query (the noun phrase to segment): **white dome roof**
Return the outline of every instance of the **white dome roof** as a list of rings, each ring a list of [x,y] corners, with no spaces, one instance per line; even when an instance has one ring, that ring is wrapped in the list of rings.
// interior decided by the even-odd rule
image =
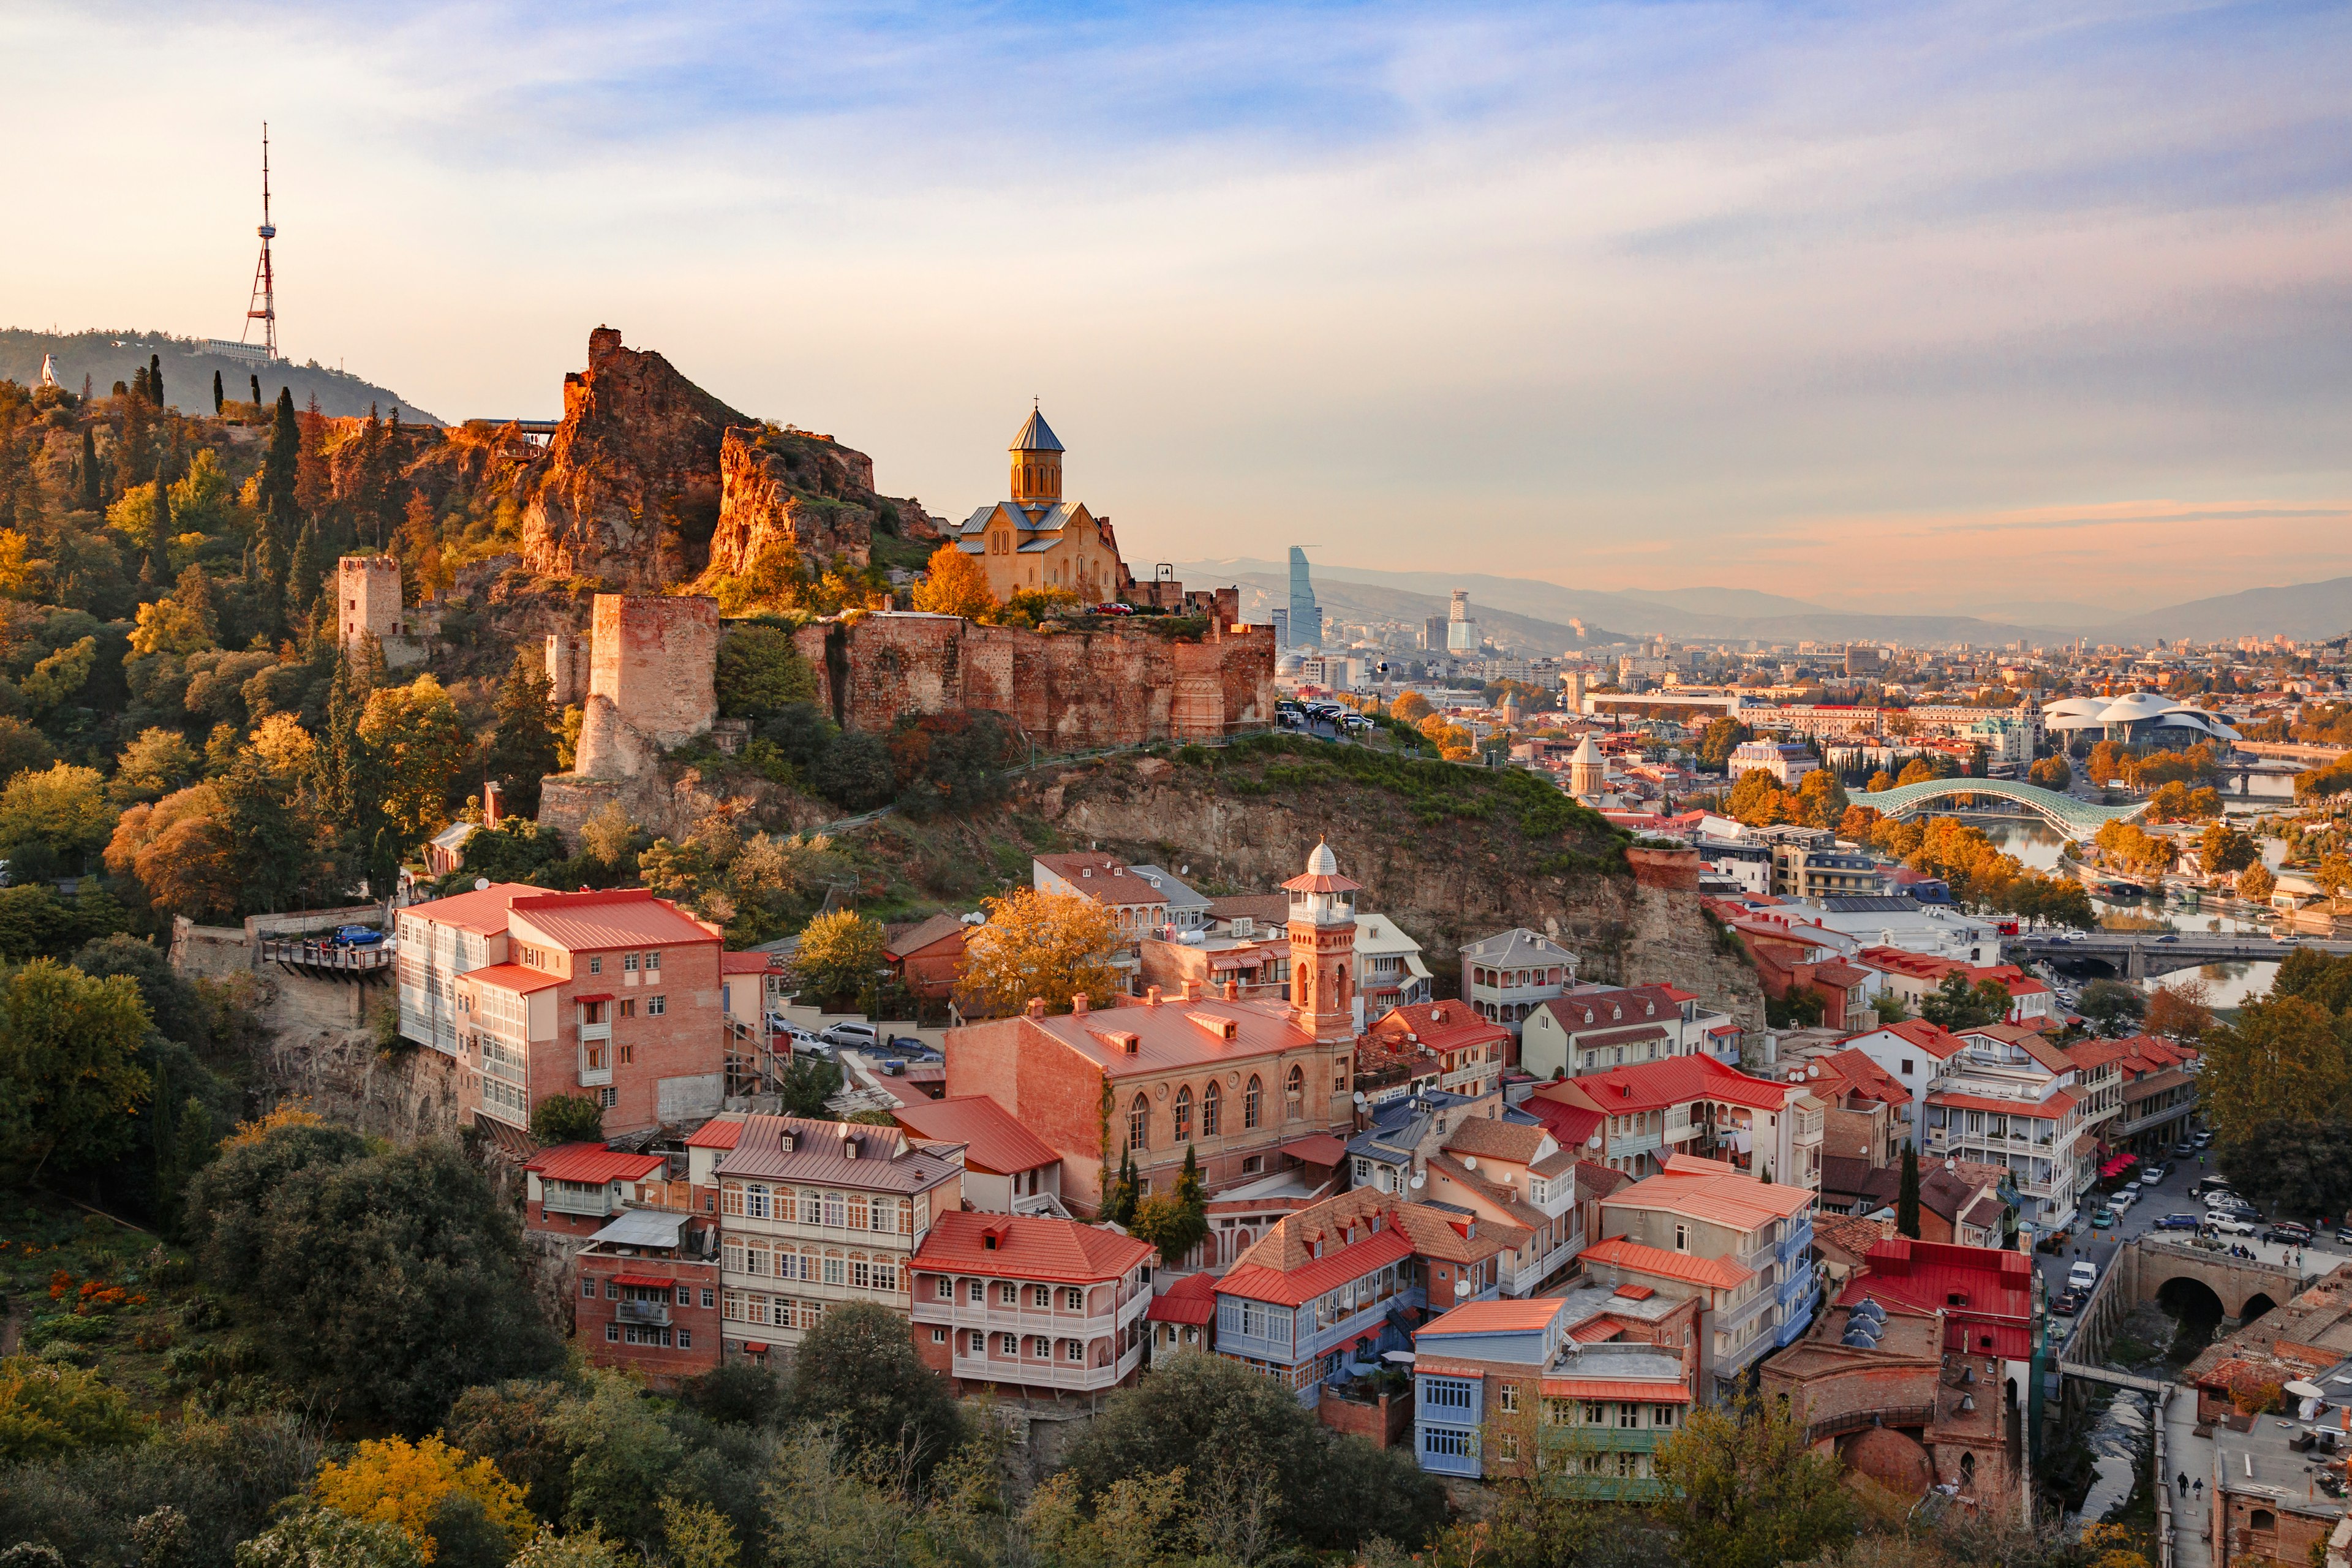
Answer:
[[[2153,692],[2133,691],[2116,698],[2080,697],[2062,700],[2044,705],[2045,722],[2054,731],[2090,731],[2117,724],[2151,723],[2159,727],[2194,730],[2221,740],[2234,741],[2240,738],[2233,729],[2212,714]]]
[[[1306,870],[1307,875],[1335,876],[1339,874],[1339,864],[1335,855],[1325,842],[1318,840],[1318,844],[1310,854],[1307,862]]]

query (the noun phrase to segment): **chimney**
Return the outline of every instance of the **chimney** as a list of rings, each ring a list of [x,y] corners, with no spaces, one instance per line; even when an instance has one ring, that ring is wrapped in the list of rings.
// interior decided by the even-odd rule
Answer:
[[[1182,982],[1182,998],[1186,1003],[1198,1002],[1202,996],[1202,983],[1196,978],[1188,978]]]
[[[484,826],[495,828],[501,820],[502,794],[499,784],[495,782],[487,782],[484,786]]]
[[[1237,979],[1230,977],[1224,981],[1223,987],[1223,998],[1227,1001],[1237,1001],[1240,996],[1240,986]]]
[[[1090,1002],[1087,994],[1083,991],[1074,994],[1072,1000],[1072,1012],[1075,1016],[1085,1016],[1089,1011]]]
[[[1046,1005],[1043,997],[1032,997],[1026,1005],[1026,1016],[1034,1019],[1042,1019],[1046,1015]]]
[[[1148,1006],[1156,1007],[1160,1005],[1162,997],[1161,988],[1156,984],[1147,987],[1145,999]]]

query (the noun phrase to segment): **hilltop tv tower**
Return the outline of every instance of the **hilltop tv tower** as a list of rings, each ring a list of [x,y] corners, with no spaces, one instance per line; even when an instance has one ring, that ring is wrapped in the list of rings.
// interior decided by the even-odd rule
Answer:
[[[263,342],[257,346],[270,362],[278,357],[274,303],[274,279],[270,246],[277,231],[270,219],[268,146],[268,126],[264,122],[262,142],[262,176],[263,220],[257,229],[261,242],[257,271],[241,343],[252,329],[253,321],[260,321],[264,335]]]

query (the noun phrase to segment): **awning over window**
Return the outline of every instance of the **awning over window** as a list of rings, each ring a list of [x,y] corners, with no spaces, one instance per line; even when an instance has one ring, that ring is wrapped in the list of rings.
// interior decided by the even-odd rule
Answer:
[[[623,1273],[613,1276],[614,1282],[619,1286],[662,1289],[671,1289],[676,1282],[668,1277],[630,1274]]]

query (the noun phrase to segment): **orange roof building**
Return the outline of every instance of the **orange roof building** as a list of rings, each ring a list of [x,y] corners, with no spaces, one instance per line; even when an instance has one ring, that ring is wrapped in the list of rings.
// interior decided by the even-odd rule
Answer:
[[[1142,1362],[1145,1334],[1140,1325],[1153,1302],[1150,1275],[1154,1248],[1132,1237],[1060,1217],[951,1211],[939,1215],[910,1261],[912,1329],[919,1356],[961,1394],[986,1389],[1020,1396],[1094,1395],[1133,1381]]]
[[[1000,1106],[984,1096],[963,1096],[933,1101],[918,1100],[893,1110],[898,1124],[919,1139],[940,1144],[962,1146],[965,1173],[964,1196],[977,1210],[996,1213],[1051,1213],[1058,1206],[1061,1194],[1061,1157]]]

